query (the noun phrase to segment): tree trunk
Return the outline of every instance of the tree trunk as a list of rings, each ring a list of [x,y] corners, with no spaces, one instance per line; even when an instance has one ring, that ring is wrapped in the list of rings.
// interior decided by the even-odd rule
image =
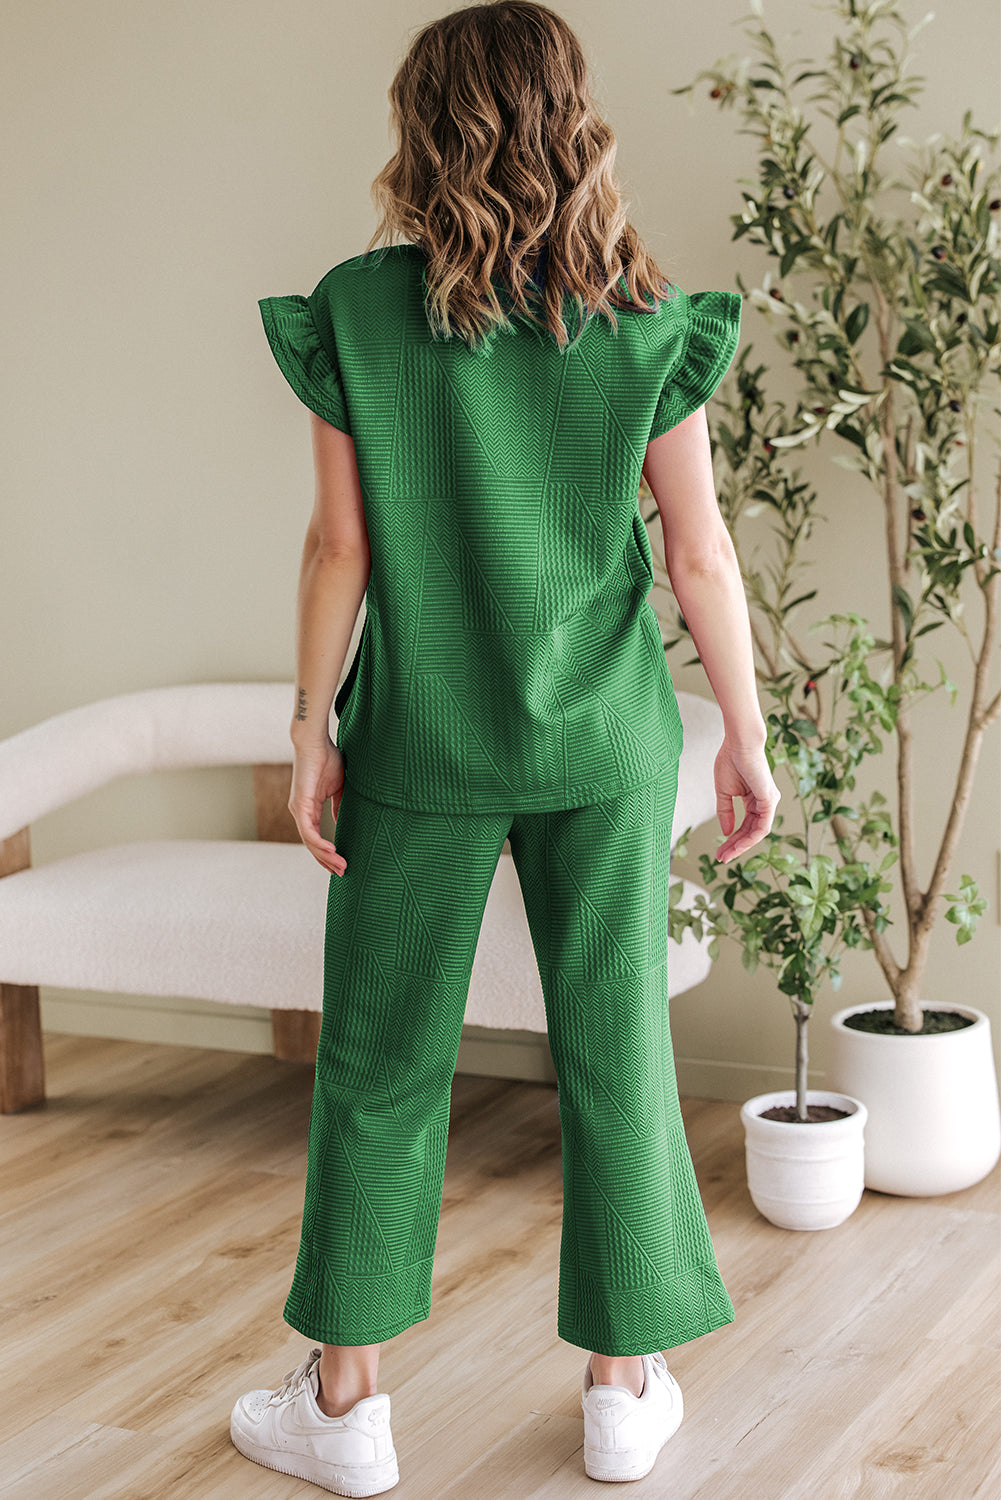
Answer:
[[[923,1027],[923,1011],[920,1001],[920,979],[917,976],[923,975],[925,967],[923,960],[917,967],[917,975],[909,975],[906,971],[902,976],[902,982],[896,992],[894,1019],[897,1025],[912,1033],[920,1032]]]
[[[795,1018],[797,1030],[796,1049],[796,1108],[797,1120],[807,1122],[807,1081],[808,1067],[807,1028],[811,1007],[800,1000],[795,1000]]]

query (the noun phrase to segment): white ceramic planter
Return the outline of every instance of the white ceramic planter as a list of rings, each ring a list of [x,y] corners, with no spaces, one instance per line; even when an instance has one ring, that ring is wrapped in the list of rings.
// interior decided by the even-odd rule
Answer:
[[[979,1181],[992,1169],[1001,1154],[1001,1111],[988,1015],[968,1005],[928,1004],[924,1008],[951,1010],[975,1018],[973,1025],[952,1032],[906,1036],[882,1035],[845,1027],[843,1019],[859,1011],[893,1008],[891,1002],[846,1007],[833,1014],[825,1082],[867,1103],[865,1186],[875,1190],[905,1196],[932,1196],[963,1189]]]
[[[867,1111],[861,1100],[833,1091],[807,1090],[807,1104],[825,1104],[851,1111],[845,1119],[813,1123],[785,1122],[761,1118],[761,1111],[776,1105],[795,1105],[795,1089],[759,1095],[743,1103],[740,1116],[744,1125],[748,1184],[752,1200],[761,1214],[777,1227],[807,1230],[832,1228],[848,1218],[860,1201],[864,1185],[864,1133]]]

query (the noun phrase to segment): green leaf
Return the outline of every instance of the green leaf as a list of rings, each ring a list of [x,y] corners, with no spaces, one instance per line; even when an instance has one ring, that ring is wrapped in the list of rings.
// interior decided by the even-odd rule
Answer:
[[[855,344],[867,325],[869,314],[869,304],[860,302],[852,311],[846,321],[845,331],[849,344]]]
[[[914,613],[914,607],[910,597],[900,584],[893,584],[892,595],[904,617],[905,633],[909,637],[913,623]]]
[[[789,273],[798,257],[812,246],[809,239],[801,238],[787,248],[780,261],[779,274],[783,278]]]
[[[897,354],[904,356],[909,356],[923,350],[930,352],[937,352],[937,346],[933,335],[926,325],[915,319],[905,319],[906,333],[902,335],[898,343]]]
[[[965,278],[959,271],[943,262],[939,262],[934,275],[930,277],[927,283],[928,288],[943,292],[946,296],[960,299],[967,302],[972,302],[969,288]]]
[[[779,448],[796,446],[806,441],[808,437],[813,437],[822,428],[818,424],[795,433],[778,436],[771,436],[768,440],[774,447]]]

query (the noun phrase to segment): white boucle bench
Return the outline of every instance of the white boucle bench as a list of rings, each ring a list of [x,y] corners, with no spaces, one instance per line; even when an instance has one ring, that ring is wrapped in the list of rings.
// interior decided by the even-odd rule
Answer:
[[[270,1009],[276,1056],[308,1061],[314,1057],[322,1003],[323,937],[329,876],[303,845],[287,807],[291,778],[291,682],[217,682],[147,689],[107,698],[55,715],[0,742],[0,1112],[13,1112],[45,1100],[39,985],[133,995],[178,996]],[[171,839],[112,844],[31,867],[29,835],[31,822],[119,777],[173,768],[252,765],[258,840]],[[517,875],[506,843],[487,900],[465,1015],[466,1025],[546,1032],[544,1001]],[[724,731],[716,702],[678,692],[685,737],[672,837],[716,816],[712,765]],[[703,981],[711,965],[705,946],[689,930],[670,955],[672,996]],[[681,904],[688,907],[701,887],[685,880]]]

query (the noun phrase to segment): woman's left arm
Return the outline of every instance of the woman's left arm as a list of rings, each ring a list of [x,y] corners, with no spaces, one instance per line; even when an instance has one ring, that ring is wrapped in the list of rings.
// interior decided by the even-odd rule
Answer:
[[[332,844],[320,837],[319,824],[323,802],[330,796],[335,820],[343,782],[343,758],[329,737],[329,715],[369,576],[371,559],[353,439],[312,412],[310,417],[316,482],[314,507],[304,542],[296,614],[296,646],[295,701],[290,731],[295,757],[290,808],[305,844],[324,867],[342,874],[345,863]]]

